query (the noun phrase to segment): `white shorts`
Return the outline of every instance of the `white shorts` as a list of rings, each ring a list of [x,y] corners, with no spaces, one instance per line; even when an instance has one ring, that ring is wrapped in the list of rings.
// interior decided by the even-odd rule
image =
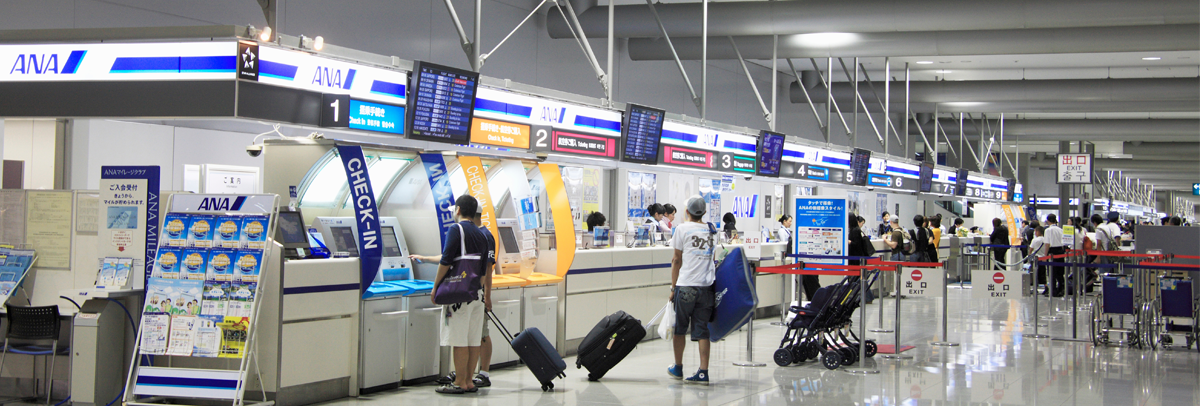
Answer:
[[[443,318],[441,341],[441,346],[460,347],[476,347],[480,345],[482,340],[484,317],[484,306],[480,299],[461,305],[457,311],[451,311],[452,305],[447,305],[445,310],[447,317]]]

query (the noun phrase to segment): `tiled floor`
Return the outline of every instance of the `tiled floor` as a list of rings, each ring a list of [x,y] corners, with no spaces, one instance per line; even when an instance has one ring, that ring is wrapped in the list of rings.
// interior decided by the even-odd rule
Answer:
[[[830,371],[814,362],[779,368],[770,361],[783,329],[769,324],[770,320],[761,320],[755,324],[755,359],[769,366],[758,368],[737,367],[731,363],[745,359],[745,333],[739,333],[713,346],[712,385],[708,387],[689,386],[668,378],[664,370],[671,361],[669,342],[658,340],[643,343],[600,382],[587,382],[586,371],[575,369],[570,358],[566,379],[556,381],[556,391],[545,393],[524,365],[493,372],[493,387],[474,394],[455,396],[435,394],[432,386],[409,387],[359,398],[334,401],[326,405],[414,404],[421,405],[681,405],[853,405],[1007,404],[1048,406],[1065,405],[1200,405],[1200,352],[1183,350],[1153,351],[1122,348],[1094,348],[1091,343],[1024,338],[1033,326],[1025,323],[1032,314],[1032,301],[970,301],[970,289],[950,289],[950,340],[962,343],[960,347],[935,347],[928,344],[940,338],[940,300],[915,298],[902,300],[902,342],[917,346],[904,354],[915,356],[913,360],[891,361],[875,358],[865,366],[879,368],[881,374],[862,376],[840,370]],[[894,315],[894,300],[885,299],[867,307],[867,328],[878,327],[878,303],[885,305],[885,315]],[[1043,321],[1049,325],[1042,329],[1055,337],[1069,337],[1069,313],[1057,320]],[[690,374],[697,367],[696,349],[688,348],[684,369]],[[1040,313],[1045,316],[1058,313],[1043,298]],[[867,334],[885,344],[892,343],[892,334]],[[1069,309],[1069,304],[1059,303],[1058,308]]]

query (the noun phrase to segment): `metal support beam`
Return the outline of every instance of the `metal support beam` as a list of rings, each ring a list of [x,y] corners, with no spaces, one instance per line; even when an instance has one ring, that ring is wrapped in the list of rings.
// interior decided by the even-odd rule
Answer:
[[[773,39],[772,65],[771,70],[772,74],[771,89],[771,107],[769,119],[769,127],[772,131],[776,131],[777,120],[778,86],[778,37],[776,34]]]
[[[857,147],[857,127],[858,121],[857,117],[858,107],[861,107],[873,129],[881,146],[885,144],[883,137],[882,137],[876,124],[870,114],[870,110],[858,91],[858,85],[859,81],[858,76],[860,72],[860,67],[862,67],[861,72],[863,75],[867,75],[865,68],[858,61],[857,56],[854,63],[856,69],[853,75],[853,79],[855,84],[856,103],[855,110],[855,125],[853,133],[855,134],[854,146]],[[839,60],[843,69],[849,80],[851,76],[841,57]],[[868,85],[870,85],[870,80],[867,76]]]
[[[815,62],[815,57],[809,59],[822,82],[826,86],[827,94],[827,123],[831,122],[831,116],[834,110],[837,112],[838,116],[844,127],[847,135],[851,134],[851,130],[835,100],[832,99],[832,57],[827,60],[828,81]],[[831,125],[826,125],[826,142],[829,142],[831,130]]]
[[[953,148],[948,135],[940,124],[935,115],[935,131],[940,132],[942,137],[946,138],[947,140],[946,144],[948,149],[954,156],[956,160],[960,160],[959,156],[956,150]],[[953,114],[951,114],[951,118],[953,118]],[[961,143],[960,146],[961,149]]]
[[[702,109],[702,103],[701,98],[697,96],[696,92],[688,76],[673,44],[652,1],[653,0],[645,0],[648,6],[659,27],[662,34],[667,44],[670,49],[676,63],[677,67],[687,86],[693,102],[698,109]],[[610,10],[613,6],[614,2],[610,2]],[[610,38],[611,36],[611,28],[610,30]],[[610,20],[611,23],[611,15]]]
[[[611,99],[611,94],[610,90],[607,86],[606,76],[594,54],[586,36],[584,36],[581,28],[579,28],[578,20],[569,1],[565,0],[556,0],[556,7],[566,23],[571,29],[574,36],[594,70],[598,80],[603,89],[606,99]],[[562,4],[566,4],[567,10],[563,11]]]
[[[474,19],[474,33],[471,50],[471,59],[474,72],[480,72],[483,64],[481,56],[481,49],[482,13],[482,0],[475,0]]]
[[[615,91],[614,82],[615,73],[614,68],[614,54],[615,46],[614,19],[615,7],[614,2],[610,1],[608,7],[607,56],[606,60],[607,66],[606,72],[607,72],[605,87],[608,91],[607,105],[612,106],[613,104]]]
[[[273,37],[277,39],[279,34],[280,32],[281,34],[283,19],[278,17],[284,12],[284,0],[257,0],[263,12],[267,26],[274,32]]]
[[[879,105],[886,110],[886,107],[884,103],[880,98],[876,90],[867,70],[864,65],[859,64],[859,67],[862,71],[863,76],[872,92],[874,97]],[[897,134],[897,138],[899,139],[898,132],[893,124],[889,120],[885,127],[884,138],[888,137],[887,130],[889,128]],[[885,73],[885,80],[890,80],[890,62],[885,57],[885,63],[887,66]],[[859,95],[861,101],[861,94],[860,96]]]
[[[765,104],[760,92],[755,84],[746,64],[744,59],[741,56],[735,41],[731,36],[728,39],[738,57],[738,60],[748,80],[749,85],[753,91],[759,104],[763,112],[764,118],[770,123],[772,119],[771,113]]]
[[[883,104],[885,119],[885,126],[884,130],[885,134],[885,148],[884,153],[885,155],[890,154],[890,136],[888,132],[891,127],[890,106],[890,84],[891,80],[890,73],[890,58],[885,58],[885,97],[886,103],[881,103]]]
[[[858,147],[857,143],[859,103],[854,103],[854,112],[853,116],[854,126],[851,139],[851,145],[854,149]],[[855,73],[852,78],[847,72],[847,80],[853,80],[854,84],[854,91],[857,100],[861,101],[861,97],[859,95],[859,87],[858,72],[857,67]],[[847,70],[843,59],[839,57],[839,63],[845,73]],[[858,62],[858,58],[855,56],[854,65],[857,66]]]
[[[801,85],[799,87],[804,95],[806,100],[812,111],[820,129],[824,133],[827,124],[822,122],[821,118],[805,86]],[[796,69],[791,59],[786,59],[789,67],[798,81],[799,81],[801,76]]]
[[[472,69],[478,71],[476,59],[472,59],[474,45],[472,41],[467,35],[460,19],[456,12],[451,0],[443,0],[446,6],[460,39],[460,45],[466,54],[472,67]]]
[[[488,53],[480,55],[480,63],[481,67],[485,60],[495,53],[498,48],[502,45],[514,34],[534,15],[535,15],[548,0],[542,0],[528,15]],[[611,41],[610,43],[610,60],[611,58]],[[610,63],[610,71],[611,69],[611,61]]]
[[[971,156],[975,161],[977,165],[976,169],[981,170],[982,168],[979,164],[979,155],[976,151],[974,147],[969,143],[965,143],[966,147],[970,150]],[[960,143],[960,150],[964,143],[963,122],[963,113],[960,113],[959,117]],[[981,138],[980,145],[980,149],[982,149],[982,136]],[[973,117],[970,118],[974,121]],[[967,116],[970,116],[969,112]],[[961,166],[961,159],[960,164]]]
[[[905,117],[904,130],[905,138],[907,141],[910,136],[909,124],[911,120],[910,95],[911,97],[910,81],[911,77],[910,72],[909,63],[905,62]],[[911,159],[912,155],[908,152],[908,147],[911,142],[907,142],[905,146],[904,158]],[[913,148],[915,151],[915,146]]]

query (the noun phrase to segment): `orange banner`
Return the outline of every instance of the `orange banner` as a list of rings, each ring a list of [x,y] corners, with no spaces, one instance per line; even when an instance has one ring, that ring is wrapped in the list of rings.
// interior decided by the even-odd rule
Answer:
[[[552,217],[556,225],[555,234],[557,249],[557,276],[564,278],[572,265],[576,249],[574,223],[561,173],[558,165],[541,163],[539,167],[545,186],[551,210]]]
[[[471,125],[470,138],[470,143],[482,144],[521,149],[529,149],[530,126],[499,121],[480,118],[474,118]]]
[[[457,158],[462,168],[462,172],[466,178],[467,190],[469,194],[477,199],[482,209],[481,224],[491,232],[497,242],[496,248],[498,253],[499,247],[499,238],[498,229],[495,224],[495,215],[494,208],[490,195],[484,168],[479,157],[469,156],[461,156]]]

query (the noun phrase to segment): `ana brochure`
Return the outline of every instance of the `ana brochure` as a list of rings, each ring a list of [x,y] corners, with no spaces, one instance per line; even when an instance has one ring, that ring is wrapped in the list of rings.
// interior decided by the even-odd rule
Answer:
[[[211,215],[192,215],[190,224],[188,230],[188,246],[198,248],[211,248],[213,245],[213,239],[216,217]]]
[[[196,336],[196,329],[200,319],[194,316],[181,315],[171,316],[168,345],[167,346],[166,355],[181,356],[191,356],[194,348],[194,344]]]
[[[208,256],[208,250],[197,248],[187,248],[182,250],[182,265],[180,269],[181,273],[178,279],[185,279],[203,281],[205,278],[207,270],[206,267]]]
[[[236,274],[234,278],[235,282],[249,282],[258,283],[262,261],[262,251],[258,250],[242,250],[237,252],[236,257]]]
[[[99,287],[107,287],[109,288],[114,287],[116,276],[116,271],[118,258],[110,257],[105,257],[102,261],[98,279],[96,285]]]
[[[227,312],[227,303],[230,286],[230,282],[218,282],[210,281],[205,283],[203,294],[203,302],[201,314],[207,316],[226,316]]]
[[[191,355],[197,357],[217,357],[220,352],[221,341],[222,335],[221,330],[217,325],[218,320],[223,322],[223,317],[206,317],[202,316],[199,321],[196,331],[193,350]]]
[[[142,331],[141,352],[145,354],[156,355],[161,355],[165,354],[167,346],[170,320],[170,316],[163,314],[147,314],[142,317]]]
[[[220,282],[229,282],[233,280],[234,266],[233,262],[238,256],[236,250],[217,248],[209,250],[207,270],[205,280]]]
[[[256,293],[257,283],[252,283],[243,282],[239,283],[234,283],[231,287],[226,312],[226,316],[233,317],[251,317]]]
[[[191,219],[189,215],[181,213],[169,213],[164,216],[163,234],[164,238],[163,247],[171,247],[182,248],[188,246],[188,229]]]
[[[159,277],[167,279],[178,279],[183,259],[183,250],[179,248],[159,248],[157,252],[157,258],[155,262],[155,270],[152,272],[151,277]]]
[[[242,232],[243,221],[242,216],[218,216],[215,221],[217,228],[213,244],[213,248],[223,248],[236,249],[241,248]]]
[[[133,262],[133,258],[117,258],[116,271],[114,286],[117,287],[124,287],[128,281]]]
[[[242,248],[262,250],[265,249],[267,236],[269,229],[269,216],[244,216],[243,220],[242,237],[243,241]]]
[[[146,291],[146,302],[142,312],[149,314],[194,315],[201,314],[203,281],[195,280],[152,278],[147,282]]]

